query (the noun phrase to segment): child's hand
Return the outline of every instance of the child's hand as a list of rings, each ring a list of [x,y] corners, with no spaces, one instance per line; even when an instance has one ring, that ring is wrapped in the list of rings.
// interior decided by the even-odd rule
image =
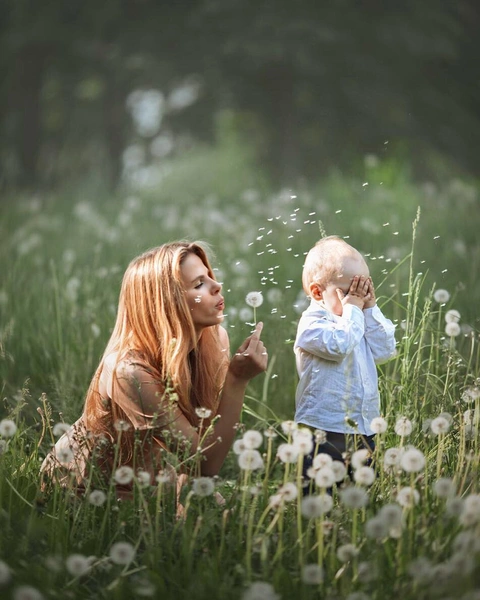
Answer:
[[[344,295],[342,291],[342,296],[339,296],[343,305],[348,304],[354,305],[363,310],[365,303],[371,300],[369,289],[370,289],[370,278],[366,278],[365,276],[355,276],[346,295]],[[337,291],[341,293],[341,290]]]
[[[373,308],[376,304],[376,298],[374,286],[371,277],[370,277],[366,280],[369,282],[369,286],[368,290],[370,297],[370,299],[365,301],[364,305],[364,309],[369,308]]]

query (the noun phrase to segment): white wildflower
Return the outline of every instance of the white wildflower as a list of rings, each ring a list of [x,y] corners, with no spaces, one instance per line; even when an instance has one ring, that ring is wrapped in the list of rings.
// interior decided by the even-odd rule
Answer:
[[[445,317],[445,322],[448,323],[455,322],[453,323],[458,323],[461,317],[460,312],[454,309],[451,309],[446,312]]]
[[[253,582],[247,589],[242,596],[242,600],[280,600],[280,595],[276,593],[274,587],[270,584],[266,582]]]
[[[359,509],[365,507],[368,503],[368,495],[366,491],[362,488],[354,486],[350,486],[340,491],[340,498],[345,507],[352,509]]]
[[[106,493],[101,490],[94,490],[89,494],[88,498],[88,502],[94,506],[100,506],[104,504],[107,498]]]
[[[252,449],[244,449],[238,457],[238,462],[240,469],[248,471],[257,470],[263,468],[263,460],[258,450]]]
[[[243,440],[245,448],[251,449],[255,449],[261,446],[263,442],[263,437],[260,431],[253,430],[247,430],[243,436]]]
[[[399,505],[405,508],[410,508],[417,504],[420,500],[420,496],[419,492],[415,489],[408,486],[401,488],[398,492],[396,499]]]
[[[433,297],[436,303],[442,304],[447,303],[450,298],[450,294],[447,290],[443,289],[438,289],[434,291]]]
[[[401,437],[405,437],[411,434],[413,428],[412,423],[407,417],[402,416],[397,419],[394,430],[395,430],[395,433]]]
[[[318,585],[322,583],[324,575],[322,566],[317,564],[308,564],[303,567],[302,572],[302,580],[304,584],[311,585]]]
[[[456,337],[461,334],[461,329],[460,325],[456,322],[450,322],[446,324],[445,329],[445,334],[450,337]]]
[[[73,553],[67,557],[65,564],[67,570],[72,576],[76,577],[80,577],[88,573],[91,568],[92,558],[79,553]]]
[[[368,449],[361,449],[354,452],[351,457],[351,462],[353,469],[357,469],[366,464],[371,454]]]
[[[354,481],[360,485],[367,486],[372,485],[375,480],[375,473],[374,469],[368,466],[362,466],[355,470],[354,475]]]
[[[418,449],[411,447],[413,448],[406,449],[402,456],[400,460],[400,465],[405,472],[413,473],[421,471],[425,466],[426,462],[424,454]]]
[[[136,550],[134,546],[128,542],[120,541],[113,544],[110,549],[109,554],[110,560],[114,563],[120,565],[128,565],[135,559]]]
[[[376,417],[371,421],[370,426],[371,430],[376,434],[381,434],[385,432],[386,432],[388,425],[386,420],[382,417]]]
[[[211,477],[200,477],[195,479],[194,479],[193,483],[192,488],[193,493],[200,497],[204,497],[209,496],[213,494],[215,490],[215,486],[214,481]]]
[[[298,459],[298,450],[293,444],[283,443],[278,446],[277,452],[277,456],[281,462],[286,463],[296,463]]]
[[[11,571],[9,566],[7,563],[0,559],[0,585],[4,585],[6,584],[10,581],[11,577]]]
[[[450,478],[445,477],[439,479],[435,481],[433,487],[435,495],[440,498],[446,498],[450,497],[454,495],[456,491],[456,486],[454,481]]]
[[[121,485],[127,485],[131,483],[134,477],[134,470],[129,466],[122,466],[117,468],[114,475],[115,482]]]
[[[245,298],[246,304],[253,308],[256,308],[262,305],[263,301],[263,297],[262,292],[256,291],[250,291]]]
[[[324,489],[332,487],[335,482],[335,476],[333,470],[329,467],[323,467],[316,471],[315,476],[315,484],[320,488]]]
[[[443,416],[439,416],[431,421],[430,426],[433,434],[437,435],[441,435],[447,433],[450,427],[449,421]]]
[[[309,519],[318,518],[330,511],[333,506],[333,500],[331,496],[327,494],[322,494],[321,496],[311,495],[302,498],[301,505],[301,512],[304,517]]]
[[[0,435],[5,438],[9,438],[14,436],[17,430],[17,426],[16,426],[15,422],[9,419],[4,419],[0,421]]]
[[[12,596],[12,600],[43,600],[44,596],[38,589],[32,586],[28,585],[20,585],[13,590]]]
[[[336,553],[338,558],[342,563],[346,563],[354,559],[359,554],[359,550],[354,544],[348,543],[339,546]]]
[[[298,490],[296,485],[292,482],[287,482],[279,488],[278,493],[283,497],[286,502],[290,502],[297,498],[298,494]]]
[[[201,419],[208,419],[212,414],[212,410],[204,407],[197,407],[195,410],[196,415]]]

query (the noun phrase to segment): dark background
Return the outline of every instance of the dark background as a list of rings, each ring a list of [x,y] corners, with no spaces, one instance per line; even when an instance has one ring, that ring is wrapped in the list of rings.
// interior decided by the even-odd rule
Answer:
[[[419,1],[341,0],[317,1],[189,0],[169,2],[157,0],[2,0],[0,4],[0,187],[50,187],[99,174],[112,189],[121,183],[123,151],[140,137],[143,145],[162,131],[178,141],[171,152],[179,153],[196,143],[215,143],[224,126],[219,116],[229,110],[229,124],[254,150],[260,167],[272,181],[283,184],[320,177],[334,167],[355,170],[364,154],[387,152],[412,165],[413,176],[427,177],[447,169],[461,176],[479,176],[478,141],[480,134],[480,85],[478,61],[480,54],[480,10],[478,0],[423,0]],[[127,99],[134,90],[160,90],[164,96],[192,77],[199,91],[195,101],[180,109],[166,110],[158,130],[139,136],[127,107]]]

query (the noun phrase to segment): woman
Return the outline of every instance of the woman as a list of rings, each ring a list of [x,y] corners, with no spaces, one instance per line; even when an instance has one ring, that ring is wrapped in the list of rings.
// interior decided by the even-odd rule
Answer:
[[[171,457],[166,461],[166,454],[172,454],[181,471],[213,476],[218,473],[232,444],[249,380],[266,370],[268,357],[260,337],[262,326],[261,322],[230,359],[228,333],[220,325],[223,319],[224,302],[220,283],[216,281],[205,250],[199,243],[173,242],[151,249],[132,261],[124,274],[115,326],[103,356],[88,389],[82,416],[58,441],[42,465],[42,473],[66,487],[73,486],[79,491],[115,480],[118,493],[131,490],[131,471],[142,474],[142,482],[154,484],[156,476],[171,465]]]

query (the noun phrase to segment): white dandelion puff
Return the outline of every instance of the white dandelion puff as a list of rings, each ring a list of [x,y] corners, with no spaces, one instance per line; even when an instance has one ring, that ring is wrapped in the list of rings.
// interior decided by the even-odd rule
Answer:
[[[443,304],[449,301],[450,297],[450,293],[447,290],[443,289],[438,289],[434,291],[433,297],[436,303]]]
[[[270,426],[265,431],[264,429],[263,435],[268,439],[273,439],[277,437],[278,435],[274,428]]]
[[[240,453],[238,457],[238,462],[240,469],[248,471],[257,470],[263,468],[263,460],[261,455],[258,450],[252,449],[247,448]]]
[[[371,430],[376,434],[381,434],[385,432],[386,432],[388,425],[386,420],[382,417],[376,417],[371,421],[370,426]]]
[[[79,553],[73,553],[66,558],[65,565],[67,570],[72,576],[76,577],[80,577],[86,574],[90,571],[91,567],[92,560],[91,558]]]
[[[313,438],[311,432],[309,432],[309,436],[301,435],[294,435],[293,440],[293,444],[297,450],[299,455],[303,455],[304,456],[309,454],[313,451],[314,445]]]
[[[445,317],[445,322],[448,323],[453,322],[458,323],[461,317],[460,312],[454,309],[451,309],[446,312]]]
[[[0,585],[4,585],[8,583],[10,581],[11,577],[11,570],[8,564],[4,561],[0,559]]]
[[[247,430],[243,436],[243,441],[245,448],[254,449],[258,448],[262,445],[263,441],[263,437],[260,431],[254,430]]]
[[[276,593],[274,588],[270,583],[258,581],[251,584],[245,591],[242,596],[242,600],[280,600],[280,595]]]
[[[476,386],[474,386],[466,388],[462,394],[462,400],[467,403],[472,403],[479,399],[480,397],[480,387]]]
[[[20,585],[14,589],[12,595],[12,600],[43,600],[44,596],[38,589],[32,586],[28,585]]]
[[[375,480],[375,473],[374,469],[368,466],[362,466],[355,470],[354,475],[354,481],[360,485],[367,486],[372,485]]]
[[[234,453],[238,455],[240,455],[243,451],[247,449],[245,445],[245,443],[243,439],[236,439],[232,447]]]
[[[17,430],[17,426],[16,426],[15,422],[9,419],[4,419],[0,421],[0,435],[5,438],[9,438],[14,436]]]
[[[332,461],[331,468],[333,472],[335,480],[337,483],[342,482],[345,478],[347,474],[347,470],[346,466],[343,462],[335,460],[336,461]]]
[[[107,498],[106,493],[101,490],[94,490],[89,494],[88,498],[88,502],[94,506],[100,506],[104,504]]]
[[[312,465],[315,471],[316,471],[324,467],[331,467],[334,461],[333,460],[331,456],[325,453],[318,453],[314,458],[312,462]]]
[[[430,428],[433,434],[438,435],[446,434],[450,427],[450,423],[447,418],[443,416],[439,416],[432,420],[430,424]]]
[[[448,498],[455,495],[456,491],[456,485],[452,478],[443,477],[435,481],[433,485],[433,489],[436,496],[440,498]]]
[[[286,502],[290,502],[296,499],[298,495],[298,490],[296,485],[292,482],[287,482],[279,488],[278,493],[283,497]]]
[[[401,528],[403,523],[403,511],[401,507],[397,504],[387,504],[382,507],[379,512],[377,516],[384,521],[388,528]]]
[[[298,427],[297,423],[291,420],[286,420],[281,423],[281,427],[283,432],[287,435],[292,435],[293,433]]]
[[[384,538],[388,536],[388,531],[389,529],[387,525],[382,519],[377,516],[370,519],[365,523],[365,532],[366,536],[370,538],[379,540]]]
[[[396,499],[399,505],[405,508],[411,508],[415,505],[420,501],[420,495],[418,491],[411,487],[408,486],[401,488],[398,492]]]
[[[322,583],[324,576],[324,574],[322,566],[317,564],[308,564],[303,567],[302,572],[302,580],[304,584],[311,585],[318,585]]]
[[[110,560],[114,563],[118,565],[128,565],[134,560],[136,553],[135,547],[131,543],[123,541],[120,541],[113,544],[109,550],[109,554]]]
[[[315,484],[322,489],[326,489],[332,487],[335,482],[335,476],[333,470],[329,467],[321,467],[315,474]]]
[[[410,435],[413,429],[412,422],[406,417],[403,416],[398,418],[395,424],[395,433],[401,437],[406,437]]]
[[[304,517],[310,519],[318,518],[329,512],[333,506],[333,500],[331,496],[326,494],[320,495],[322,496],[310,495],[302,498],[301,505],[301,512]]]
[[[448,322],[445,327],[445,334],[450,337],[456,337],[461,334],[461,329],[460,325],[456,322]]]
[[[246,296],[245,300],[248,306],[253,307],[251,308],[256,308],[261,306],[263,302],[263,297],[262,292],[256,291],[250,291]]]
[[[215,490],[215,486],[214,481],[211,477],[200,477],[195,479],[194,479],[193,483],[192,488],[193,493],[200,497],[204,497],[209,496],[213,494]]]
[[[365,507],[368,503],[368,495],[366,491],[362,488],[354,486],[350,486],[340,491],[340,497],[341,501],[346,508],[355,509],[359,509]]]
[[[420,450],[416,448],[408,448],[402,455],[400,461],[400,465],[402,469],[406,472],[413,473],[421,471],[425,466],[426,462],[424,454]]]
[[[136,475],[136,480],[140,487],[143,488],[148,487],[151,483],[151,474],[148,472],[143,470],[139,470]]]
[[[346,563],[354,559],[359,554],[359,550],[354,544],[348,543],[342,545],[337,548],[337,557],[342,563]]]
[[[371,454],[369,450],[365,449],[361,449],[356,451],[352,454],[351,461],[352,466],[354,469],[358,469],[366,464]]]
[[[117,468],[114,475],[115,482],[121,485],[127,485],[131,483],[134,477],[134,471],[131,467],[127,466],[122,466]]]
[[[298,450],[293,444],[283,443],[278,446],[277,452],[277,456],[281,462],[286,463],[296,463],[298,459]]]
[[[72,426],[69,424],[61,422],[54,424],[52,432],[55,437],[59,437],[65,433],[67,433],[71,430]]]
[[[59,463],[63,465],[67,465],[73,461],[74,459],[74,454],[71,448],[67,447],[63,447],[65,448],[60,448],[56,450],[55,451],[55,456]]]
[[[128,421],[120,419],[116,421],[115,420],[114,427],[118,432],[123,432],[127,431],[131,428],[131,424]]]
[[[195,410],[197,416],[201,419],[208,419],[212,414],[212,410],[207,408],[201,407],[197,407]]]
[[[397,448],[395,447],[391,447],[386,450],[384,456],[383,465],[386,470],[391,470],[400,466],[400,460],[403,453],[404,449]]]

